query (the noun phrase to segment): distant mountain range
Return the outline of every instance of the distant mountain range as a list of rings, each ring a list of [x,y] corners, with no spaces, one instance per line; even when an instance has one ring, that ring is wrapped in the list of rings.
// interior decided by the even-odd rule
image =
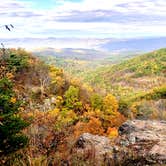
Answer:
[[[49,38],[18,38],[4,39],[0,39],[0,42],[5,44],[4,45],[7,47],[22,47],[31,50],[38,48],[48,48],[48,47],[60,49],[58,48],[80,48],[91,49],[95,49],[100,45],[106,42],[108,40],[106,39],[102,39],[84,38],[86,39],[78,38],[55,38],[51,37]]]
[[[30,50],[33,50],[37,48],[53,48],[60,49],[64,48],[79,49],[98,50],[104,52],[108,52],[114,54],[133,52],[134,53],[147,52],[158,49],[166,47],[166,37],[156,37],[154,38],[150,38],[122,39],[118,39],[106,38],[102,39],[88,38],[83,38],[85,39],[79,38],[22,38],[4,39],[0,39],[0,42],[4,44],[7,47],[21,47],[26,48]],[[72,51],[70,50],[68,49],[68,51]]]
[[[104,50],[111,52],[147,52],[158,49],[166,47],[166,37],[161,37],[163,38],[156,38],[134,39],[127,39],[117,40],[111,41],[111,40],[103,44],[102,44],[100,48],[102,48]]]
[[[83,60],[98,60],[108,58],[110,54],[106,52],[98,50],[90,49],[85,49],[81,48],[77,49],[71,48],[58,49],[52,48],[41,48],[43,49],[39,49],[33,50],[33,54],[37,55],[38,56],[52,56],[60,58],[68,59]]]

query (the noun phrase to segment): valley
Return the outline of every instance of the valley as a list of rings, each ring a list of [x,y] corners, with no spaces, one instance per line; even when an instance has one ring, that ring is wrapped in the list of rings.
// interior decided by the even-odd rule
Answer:
[[[0,3],[0,166],[166,166],[166,1],[161,0],[48,0],[5,0]]]
[[[50,49],[43,53],[39,52],[35,53],[28,52],[23,49],[9,49],[1,52],[0,101],[2,111],[0,113],[0,130],[4,135],[1,139],[7,141],[1,141],[0,145],[1,165],[5,164],[12,165],[23,163],[26,165],[31,163],[32,166],[51,163],[55,165],[65,162],[78,165],[80,163],[93,165],[94,161],[98,161],[105,164],[110,163],[115,164],[117,163],[122,164],[127,162],[134,158],[132,162],[141,163],[147,162],[152,163],[148,159],[143,157],[145,153],[138,155],[134,154],[134,150],[121,142],[128,140],[128,135],[121,133],[121,129],[125,121],[130,129],[135,121],[138,128],[140,123],[148,123],[151,121],[162,126],[162,121],[166,120],[166,87],[165,82],[166,50],[165,48],[141,55],[129,55],[126,61],[126,55],[119,56],[117,61],[116,55],[103,54],[94,50],[67,49],[59,51],[53,54]],[[120,154],[122,158],[115,160],[112,155],[108,155],[104,161],[100,154],[99,147],[103,148],[102,142],[99,146],[94,145],[95,150],[89,149],[89,145],[79,141],[81,138],[86,141],[100,142],[103,139],[108,147],[107,153],[116,155]],[[158,158],[155,149],[153,162],[158,161],[165,164],[165,155],[162,159],[163,152]],[[142,146],[152,146],[156,145],[156,141],[151,138]],[[15,138],[22,143],[17,147],[10,141]],[[132,149],[132,154],[124,156],[122,146],[125,146],[127,153]],[[91,153],[97,153],[95,157],[88,154],[88,158],[86,158],[86,149]],[[142,148],[141,142],[138,141],[134,142]],[[118,148],[119,152],[112,151],[112,148]],[[80,146],[84,146],[83,151],[80,153]],[[9,120],[11,121],[12,129],[8,125]],[[7,135],[10,131],[14,131],[11,136]],[[162,139],[166,136],[161,134],[161,142],[163,143]],[[114,61],[107,61],[110,56]],[[151,132],[149,127],[146,132]],[[20,122],[20,128],[16,127]],[[129,146],[133,143],[129,140]],[[14,123],[11,119],[16,118]],[[151,152],[147,151],[148,157]],[[22,136],[17,138],[17,134]],[[68,56],[69,50],[71,54]],[[154,145],[150,145],[153,141]],[[102,153],[105,153],[103,149]]]
[[[109,92],[117,97],[122,104],[126,103],[126,108],[121,110],[123,112],[127,112],[128,109],[135,109],[139,107],[138,114],[140,109],[142,115],[142,108],[145,109],[149,106],[147,116],[152,117],[154,113],[159,115],[159,119],[166,119],[166,111],[165,113],[166,107],[165,100],[158,101],[158,97],[155,101],[153,97],[149,99],[145,96],[153,96],[153,92],[155,96],[156,89],[160,90],[165,92],[165,84],[166,80],[165,75],[166,57],[165,59],[166,49],[161,49],[142,55],[137,54],[133,55],[128,54],[116,55],[108,55],[104,56],[101,51],[99,56],[95,56],[91,55],[91,59],[90,57],[83,54],[80,57],[78,54],[77,58],[71,51],[71,56],[61,56],[55,53],[54,52],[54,56],[41,56],[45,54],[41,52],[37,54],[41,59],[45,61],[49,64],[50,63],[64,69],[68,77],[73,77],[94,87],[95,91],[103,95]],[[132,112],[129,112],[127,116],[131,116]],[[89,50],[85,50],[87,55]],[[80,53],[78,50],[76,54]],[[159,102],[161,104],[156,104]],[[160,110],[160,105],[162,105]],[[63,50],[61,53],[63,54]]]

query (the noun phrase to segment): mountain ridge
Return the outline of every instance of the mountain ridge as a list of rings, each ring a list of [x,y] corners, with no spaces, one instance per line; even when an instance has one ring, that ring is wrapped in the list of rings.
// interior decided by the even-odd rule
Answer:
[[[1,41],[7,47],[21,47],[26,48],[30,50],[34,50],[34,48],[50,47],[55,48],[75,48],[94,49],[102,51],[108,51],[112,53],[123,53],[127,51],[138,52],[147,52],[166,47],[166,37],[156,37],[136,38],[120,38],[122,39],[116,38],[56,38],[52,37],[44,38],[29,38],[23,37],[25,38],[12,38],[8,39],[2,38]]]

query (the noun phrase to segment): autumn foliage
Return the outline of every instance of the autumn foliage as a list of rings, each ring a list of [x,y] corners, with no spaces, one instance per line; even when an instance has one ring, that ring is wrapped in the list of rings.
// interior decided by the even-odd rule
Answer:
[[[10,106],[16,106],[18,101],[17,98],[21,99],[23,103],[20,107],[15,109],[20,111],[19,114],[24,120],[28,120],[31,124],[28,128],[25,129],[25,124],[19,128],[23,129],[25,134],[30,138],[28,148],[24,150],[30,158],[34,159],[32,162],[42,157],[46,159],[55,155],[59,155],[60,158],[64,158],[68,151],[70,142],[78,137],[83,133],[87,132],[98,135],[105,135],[112,139],[118,135],[117,129],[125,120],[124,116],[118,112],[118,100],[111,94],[103,95],[96,93],[94,89],[90,86],[81,82],[80,80],[74,79],[68,79],[62,69],[59,69],[51,65],[47,65],[23,50],[20,49],[16,50],[11,50],[7,61],[1,60],[1,65],[0,69],[1,75],[1,79],[5,78],[11,80],[14,84],[13,88],[17,95],[12,95],[8,98],[6,100]],[[7,87],[3,93],[8,93],[11,89]],[[14,115],[12,118],[19,118]]]

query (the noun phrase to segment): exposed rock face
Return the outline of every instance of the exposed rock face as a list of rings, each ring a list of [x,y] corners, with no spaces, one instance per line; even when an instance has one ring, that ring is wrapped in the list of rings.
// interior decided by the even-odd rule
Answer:
[[[153,165],[157,164],[159,165],[166,164],[166,121],[134,120],[132,121],[128,121],[123,124],[119,129],[119,136],[116,140],[112,141],[108,137],[93,135],[88,133],[84,133],[77,141],[71,152],[79,156],[83,156],[82,158],[84,161],[89,160],[93,160],[93,162],[88,164],[98,166],[103,165],[142,165]]]
[[[124,123],[119,129],[119,134],[121,135],[119,143],[122,146],[126,146],[127,144],[127,148],[131,151],[136,154],[136,157],[138,157],[144,160],[148,163],[155,164],[159,164],[166,163],[166,121],[154,121],[146,120],[148,121],[139,120],[135,120],[133,121],[129,121]]]
[[[111,146],[111,141],[109,138],[102,136],[94,135],[87,133],[83,133],[76,142],[73,150],[71,151],[76,154],[81,158],[84,160],[92,160],[92,164],[91,161],[89,164],[99,165],[99,166],[103,164],[104,163],[109,162],[105,160],[110,160],[111,157],[112,159],[112,154],[111,154],[113,150],[113,146]]]

